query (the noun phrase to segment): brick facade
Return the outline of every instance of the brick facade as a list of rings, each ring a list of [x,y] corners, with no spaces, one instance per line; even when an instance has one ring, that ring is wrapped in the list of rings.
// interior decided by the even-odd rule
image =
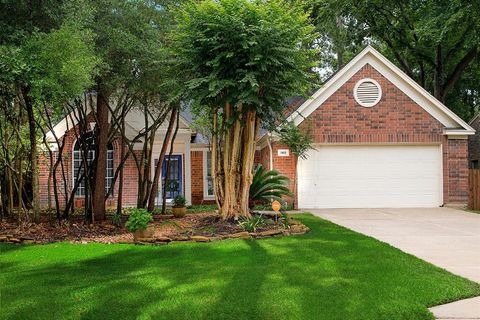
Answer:
[[[203,176],[203,151],[191,151],[191,173],[192,195],[192,203],[197,204],[203,202],[204,193],[203,189],[204,185]]]
[[[203,165],[204,157],[204,153],[207,149],[203,150],[191,151],[191,166],[192,204],[214,204],[216,200],[212,199],[205,199],[204,194],[204,163]]]
[[[443,166],[444,174],[444,203],[466,203],[468,200],[468,174],[469,176],[468,167],[468,139],[449,139],[445,138],[443,146],[443,158],[444,168]]]
[[[301,123],[299,128],[312,135],[316,144],[367,144],[371,143],[390,144],[441,144],[443,152],[443,167],[444,203],[466,203],[468,195],[468,164],[467,159],[468,147],[466,139],[448,139],[443,133],[443,125],[372,67],[367,64],[354,75]],[[382,89],[382,98],[378,104],[370,108],[362,107],[355,101],[353,94],[355,83],[364,78],[371,78],[378,82]],[[296,171],[293,156],[285,157],[277,157],[277,150],[284,147],[273,143],[273,155],[274,167],[292,180]],[[261,162],[267,164],[269,152],[268,146],[257,152]]]
[[[57,188],[59,196],[59,203],[61,208],[65,207],[66,202],[65,191],[65,186],[68,194],[73,190],[74,181],[73,180],[73,156],[72,152],[76,139],[75,131],[71,130],[62,137],[64,145],[62,154],[66,186],[63,182],[61,165],[57,167],[56,174]],[[129,156],[124,165],[123,197],[122,202],[123,206],[128,207],[136,206],[138,185],[138,179],[137,168],[133,156]],[[41,207],[46,208],[49,206],[49,196],[48,183],[50,172],[50,158],[48,152],[43,152],[39,158],[39,190]],[[119,140],[113,141],[114,169],[115,171],[121,160],[121,154]],[[114,188],[113,195],[106,200],[106,208],[115,208],[117,204],[119,177]],[[53,173],[50,182],[50,204],[53,208],[55,204],[53,189]],[[84,197],[76,196],[74,202],[74,207],[84,207]],[[60,152],[54,152],[54,157],[53,162],[54,164]]]
[[[367,64],[354,75],[301,123],[300,128],[312,135],[316,144],[367,144],[371,143],[386,144],[437,144],[442,146],[443,158],[443,194],[445,203],[463,203],[467,202],[468,180],[468,139],[449,139],[443,132],[444,126],[372,67]],[[193,204],[215,203],[210,199],[204,199],[204,150],[191,150],[191,198]],[[382,88],[382,99],[375,107],[367,108],[358,105],[353,96],[354,85],[360,80],[367,77],[376,80]],[[296,160],[292,154],[288,156],[278,156],[278,149],[288,149],[277,142],[272,142],[273,168],[290,178],[290,189],[295,190],[294,185],[296,170]],[[136,206],[138,170],[131,155],[125,165],[124,193],[123,206]],[[65,135],[64,161],[67,184],[67,190],[71,190],[73,182],[72,173],[72,149],[76,138],[72,131]],[[41,203],[44,208],[48,205],[48,194],[49,160],[47,155],[41,155],[39,160],[40,176],[40,189]],[[260,150],[256,150],[255,163],[261,163],[270,170],[270,149],[266,145]],[[61,172],[59,167],[57,179],[61,206],[64,206],[64,187],[60,176]],[[114,141],[114,168],[118,166],[120,159],[119,142]],[[115,207],[118,187],[117,181],[114,194],[107,202],[107,206]],[[75,206],[83,205],[82,198],[76,198]],[[50,202],[54,206],[53,194]]]

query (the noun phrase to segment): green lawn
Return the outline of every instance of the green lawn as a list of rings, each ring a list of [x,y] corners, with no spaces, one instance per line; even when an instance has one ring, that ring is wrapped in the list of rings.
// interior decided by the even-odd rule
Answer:
[[[147,246],[90,244],[78,245],[63,243],[40,246],[0,246],[0,318],[17,319],[264,319],[433,319],[426,307],[480,294],[480,286],[442,270],[382,243],[306,214],[300,218],[313,230],[308,234],[301,236],[255,240],[234,240],[204,244],[182,243],[159,247]]]

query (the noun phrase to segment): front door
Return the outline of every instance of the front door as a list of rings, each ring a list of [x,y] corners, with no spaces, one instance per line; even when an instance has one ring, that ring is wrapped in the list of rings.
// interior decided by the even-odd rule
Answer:
[[[182,155],[172,155],[171,157],[165,156],[162,167],[162,186],[165,186],[166,190],[166,199],[172,199],[178,195],[183,195],[183,191],[182,160]],[[167,175],[167,165],[168,167],[168,178]]]

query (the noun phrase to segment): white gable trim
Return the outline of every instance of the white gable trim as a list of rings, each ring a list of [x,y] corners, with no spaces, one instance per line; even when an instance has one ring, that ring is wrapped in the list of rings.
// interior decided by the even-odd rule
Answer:
[[[72,111],[53,127],[51,131],[48,131],[46,135],[47,141],[52,143],[56,143],[55,135],[57,139],[61,139],[65,134],[76,126],[78,122],[78,118],[82,117],[78,109],[75,109]],[[87,105],[84,111],[87,115],[91,112],[90,106]]]
[[[372,47],[368,46],[328,81],[293,113],[288,119],[298,125],[321,105],[356,73],[367,64],[369,64],[390,81],[408,96],[447,128],[454,128],[458,129],[454,134],[470,135],[475,133],[474,129],[409,77],[401,70]]]
[[[53,130],[47,132],[46,136],[48,142],[55,143],[55,136],[60,139],[69,131],[75,126],[77,125],[79,116],[77,117],[78,110],[76,109],[66,116],[59,122],[53,127]],[[127,132],[131,132],[133,136],[136,136],[138,133],[135,128],[126,121],[126,128]],[[179,117],[180,125],[185,127],[190,128],[190,124],[181,114]],[[88,115],[91,111],[90,106],[87,106],[85,112]],[[179,129],[179,132],[183,131],[187,131],[191,133],[191,129]],[[166,131],[167,129],[158,128],[158,132]],[[109,111],[109,119],[110,121],[111,115]]]

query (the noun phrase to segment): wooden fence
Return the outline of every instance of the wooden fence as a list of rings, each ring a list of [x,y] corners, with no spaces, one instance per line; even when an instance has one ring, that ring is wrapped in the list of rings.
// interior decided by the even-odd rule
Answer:
[[[472,210],[480,210],[480,169],[469,169],[469,193],[468,208]]]

